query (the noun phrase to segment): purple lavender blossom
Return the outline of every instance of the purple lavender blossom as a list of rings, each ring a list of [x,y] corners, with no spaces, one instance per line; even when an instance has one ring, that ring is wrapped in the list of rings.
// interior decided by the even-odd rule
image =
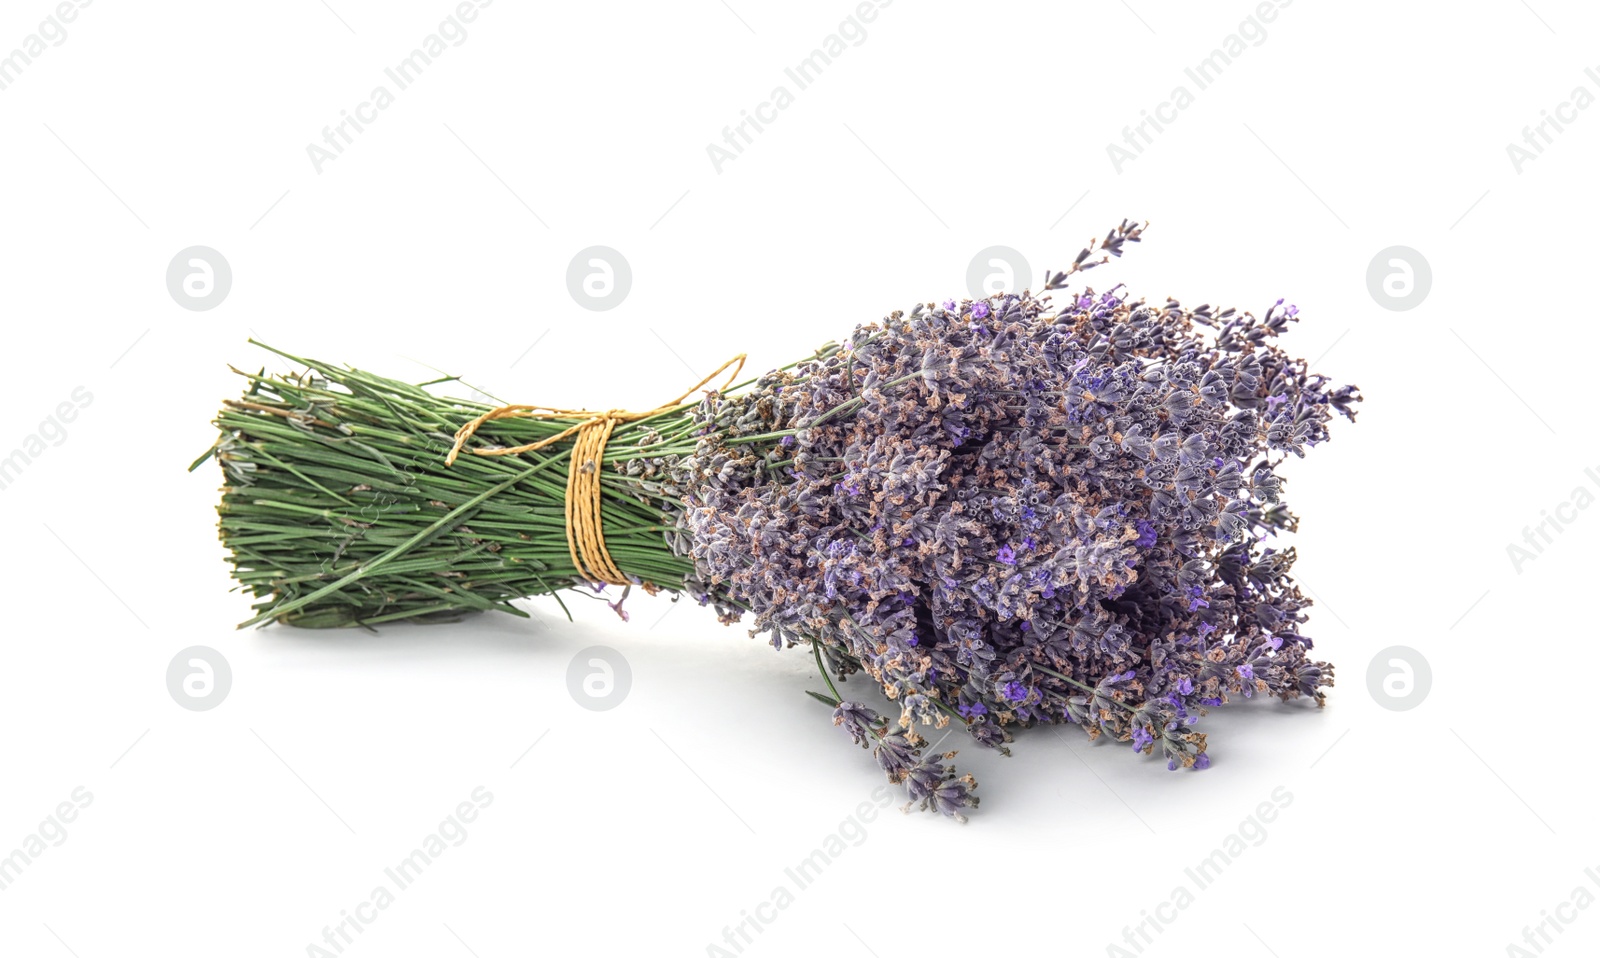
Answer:
[[[966,779],[922,755],[917,729],[943,727],[956,713],[979,745],[1003,749],[1014,729],[1063,721],[1161,755],[1172,768],[1208,768],[1206,735],[1191,728],[1204,709],[1261,689],[1283,701],[1304,696],[1322,704],[1334,667],[1309,657],[1310,638],[1300,633],[1310,603],[1290,576],[1296,553],[1262,545],[1294,527],[1273,464],[1326,441],[1333,416],[1354,417],[1357,389],[1333,384],[1275,344],[1298,313],[1277,303],[1264,316],[1136,298],[1121,287],[1066,295],[1061,310],[1031,293],[976,301],[963,317],[952,299],[939,310],[923,304],[857,329],[845,349],[828,348],[790,369],[768,373],[746,392],[709,394],[697,409],[696,451],[674,462],[671,475],[686,505],[680,538],[698,570],[688,589],[730,621],[749,614],[752,630],[785,645],[817,643],[834,675],[866,674],[901,710],[878,726],[852,708],[834,716],[916,802],[954,817],[976,800]],[[1109,257],[1138,239],[1139,229],[1125,223],[1096,246]],[[1070,272],[1047,277],[1046,290],[1063,290]],[[1086,249],[1072,272],[1098,265]]]

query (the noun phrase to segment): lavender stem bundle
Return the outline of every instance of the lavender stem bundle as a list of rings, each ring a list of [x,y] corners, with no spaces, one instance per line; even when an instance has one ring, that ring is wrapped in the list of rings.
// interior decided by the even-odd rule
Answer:
[[[922,731],[960,725],[980,744],[1005,751],[1015,728],[1069,722],[1185,769],[1209,766],[1206,736],[1192,727],[1207,708],[1257,694],[1322,701],[1334,669],[1309,657],[1304,597],[1289,575],[1296,551],[1268,544],[1297,523],[1281,500],[1276,464],[1326,440],[1333,414],[1354,418],[1355,387],[1335,386],[1273,343],[1298,314],[1280,300],[1262,316],[1133,299],[1124,289],[1066,291],[1070,279],[1139,243],[1143,227],[1123,222],[1033,293],[915,305],[781,370],[611,425],[597,455],[574,445],[585,414],[506,415],[483,403],[441,398],[419,386],[288,354],[303,375],[246,374],[247,392],[220,411],[215,455],[225,474],[219,524],[237,582],[259,600],[247,625],[367,626],[396,621],[440,621],[491,609],[524,616],[515,599],[569,592],[621,605],[631,586],[686,595],[782,647],[811,646],[837,723],[921,806],[962,819],[977,783],[930,750]],[[567,535],[569,478],[598,489],[596,518],[623,596],[597,589]],[[891,717],[841,695],[835,682],[863,672],[900,708]],[[459,434],[471,454],[446,462]]]

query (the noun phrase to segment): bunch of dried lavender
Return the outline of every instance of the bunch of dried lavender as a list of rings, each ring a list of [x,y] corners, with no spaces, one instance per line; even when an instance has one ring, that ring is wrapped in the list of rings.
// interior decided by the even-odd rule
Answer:
[[[976,785],[929,751],[919,729],[959,723],[981,744],[1003,750],[1015,727],[1066,722],[1164,756],[1172,769],[1210,764],[1196,719],[1231,696],[1322,697],[1333,668],[1308,656],[1303,597],[1288,574],[1295,554],[1266,544],[1296,522],[1280,500],[1276,463],[1326,439],[1334,412],[1354,419],[1355,388],[1334,386],[1272,343],[1297,315],[1279,301],[1262,316],[1133,300],[1120,285],[1099,295],[1082,289],[1061,308],[1028,293],[915,306],[797,364],[619,429],[603,456],[606,544],[631,581],[688,594],[732,621],[748,613],[776,647],[809,644],[828,687],[834,718],[920,806],[961,818]],[[585,586],[566,554],[561,504],[570,443],[512,457],[443,462],[452,431],[487,407],[437,398],[423,389],[306,360],[308,377],[252,380],[251,394],[222,412],[219,454],[228,476],[221,522],[239,580],[265,600],[254,620],[330,626],[433,617],[471,609],[517,610],[511,598]],[[1124,222],[1046,282],[1047,294],[1141,239],[1141,227]],[[518,445],[560,432],[571,420],[503,419],[486,425],[473,442]],[[865,671],[901,709],[895,720],[840,695],[832,679]]]

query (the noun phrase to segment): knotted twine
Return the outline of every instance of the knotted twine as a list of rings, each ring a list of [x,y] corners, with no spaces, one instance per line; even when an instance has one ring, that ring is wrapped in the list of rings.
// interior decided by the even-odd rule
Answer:
[[[742,370],[747,355],[738,354],[673,400],[646,411],[607,410],[602,412],[531,405],[506,405],[481,415],[462,426],[455,434],[454,444],[445,462],[451,466],[462,451],[481,456],[505,456],[537,451],[575,435],[569,465],[565,498],[565,530],[571,558],[577,571],[586,581],[625,586],[631,584],[607,551],[602,526],[601,464],[606,444],[618,424],[641,420],[682,407],[687,399],[730,367],[735,367],[720,392],[729,389]],[[579,418],[583,420],[553,435],[532,443],[506,448],[464,448],[467,441],[487,422],[509,418],[558,419]]]

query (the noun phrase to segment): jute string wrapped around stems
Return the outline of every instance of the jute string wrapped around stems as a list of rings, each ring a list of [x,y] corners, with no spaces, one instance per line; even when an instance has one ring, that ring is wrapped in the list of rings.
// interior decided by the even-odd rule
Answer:
[[[569,465],[565,497],[565,533],[574,567],[587,581],[626,586],[631,584],[606,550],[602,524],[602,500],[601,479],[603,452],[617,424],[637,421],[681,407],[688,398],[732,366],[733,370],[721,390],[729,389],[742,370],[747,355],[738,354],[675,399],[646,411],[607,410],[602,412],[531,405],[506,405],[483,414],[460,427],[445,464],[450,466],[463,451],[482,456],[504,456],[536,451],[575,436]],[[537,442],[506,448],[466,448],[466,443],[484,423],[505,418],[560,419],[582,418],[578,423]]]

